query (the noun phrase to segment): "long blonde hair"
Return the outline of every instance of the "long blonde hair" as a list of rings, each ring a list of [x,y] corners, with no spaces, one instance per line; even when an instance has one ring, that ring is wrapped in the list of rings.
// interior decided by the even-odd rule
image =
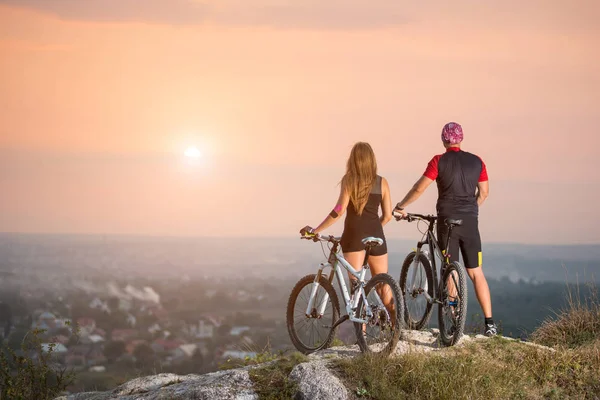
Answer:
[[[342,186],[347,192],[354,207],[360,216],[367,202],[373,185],[377,175],[377,165],[374,153],[370,145],[365,142],[357,142],[353,147],[347,162],[346,173],[343,177],[341,182]]]

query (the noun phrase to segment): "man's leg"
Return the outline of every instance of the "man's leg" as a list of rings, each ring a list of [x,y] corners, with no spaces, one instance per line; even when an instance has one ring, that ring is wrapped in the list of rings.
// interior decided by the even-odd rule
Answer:
[[[469,276],[473,283],[475,289],[476,295],[483,312],[485,318],[492,318],[492,312],[491,297],[488,284],[483,272],[482,268],[483,267],[479,266],[475,268],[467,268],[467,272]]]
[[[477,218],[464,218],[460,241],[462,255],[467,272],[474,286],[475,292],[485,318],[485,334],[491,336],[496,334],[497,330],[492,318],[492,308],[491,297],[489,287],[482,268],[482,250]]]

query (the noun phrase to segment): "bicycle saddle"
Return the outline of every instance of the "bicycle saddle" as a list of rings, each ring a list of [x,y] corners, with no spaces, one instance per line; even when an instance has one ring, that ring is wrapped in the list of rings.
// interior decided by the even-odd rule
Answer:
[[[445,224],[449,226],[461,226],[463,222],[463,220],[461,219],[451,219],[447,218],[449,219],[445,219]]]
[[[379,246],[383,244],[383,239],[375,237],[367,237],[363,239],[362,238],[362,243],[366,246],[370,246],[374,247]]]

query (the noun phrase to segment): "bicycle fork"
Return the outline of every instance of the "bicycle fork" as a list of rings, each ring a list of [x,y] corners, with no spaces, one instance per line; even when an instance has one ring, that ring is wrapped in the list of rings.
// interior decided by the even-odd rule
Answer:
[[[322,271],[325,266],[322,262],[320,265],[321,267],[316,275],[312,285],[311,292],[305,315],[308,317],[321,318],[324,314],[327,303],[329,299],[329,294],[326,292],[317,309],[313,310],[314,305],[315,307],[315,302],[317,291],[320,285],[319,282],[322,275]]]

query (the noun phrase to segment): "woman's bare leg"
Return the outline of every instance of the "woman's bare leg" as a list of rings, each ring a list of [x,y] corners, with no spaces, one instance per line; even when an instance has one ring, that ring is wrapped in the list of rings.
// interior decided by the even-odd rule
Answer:
[[[372,276],[381,273],[388,273],[388,253],[380,256],[376,256],[370,255],[368,261],[371,271]]]
[[[371,275],[374,276],[381,273],[388,273],[388,253],[380,256],[369,256],[368,263],[371,270]],[[383,290],[383,288],[377,290],[380,297],[386,307],[388,311],[392,316],[392,321],[395,321],[394,314],[393,296],[390,288],[387,288],[387,290]]]
[[[365,256],[365,251],[358,251],[356,252],[347,252],[343,253],[345,260],[359,273],[362,269]],[[353,274],[348,273],[349,277],[349,285],[350,285],[349,289],[351,292],[352,284],[358,279],[352,275]],[[366,334],[366,325],[363,325],[363,334]]]
[[[365,251],[358,251],[356,252],[344,252],[343,254],[345,259],[357,272],[361,272],[364,259],[365,255]],[[352,274],[348,273],[350,281],[349,282],[351,286],[356,279]]]

